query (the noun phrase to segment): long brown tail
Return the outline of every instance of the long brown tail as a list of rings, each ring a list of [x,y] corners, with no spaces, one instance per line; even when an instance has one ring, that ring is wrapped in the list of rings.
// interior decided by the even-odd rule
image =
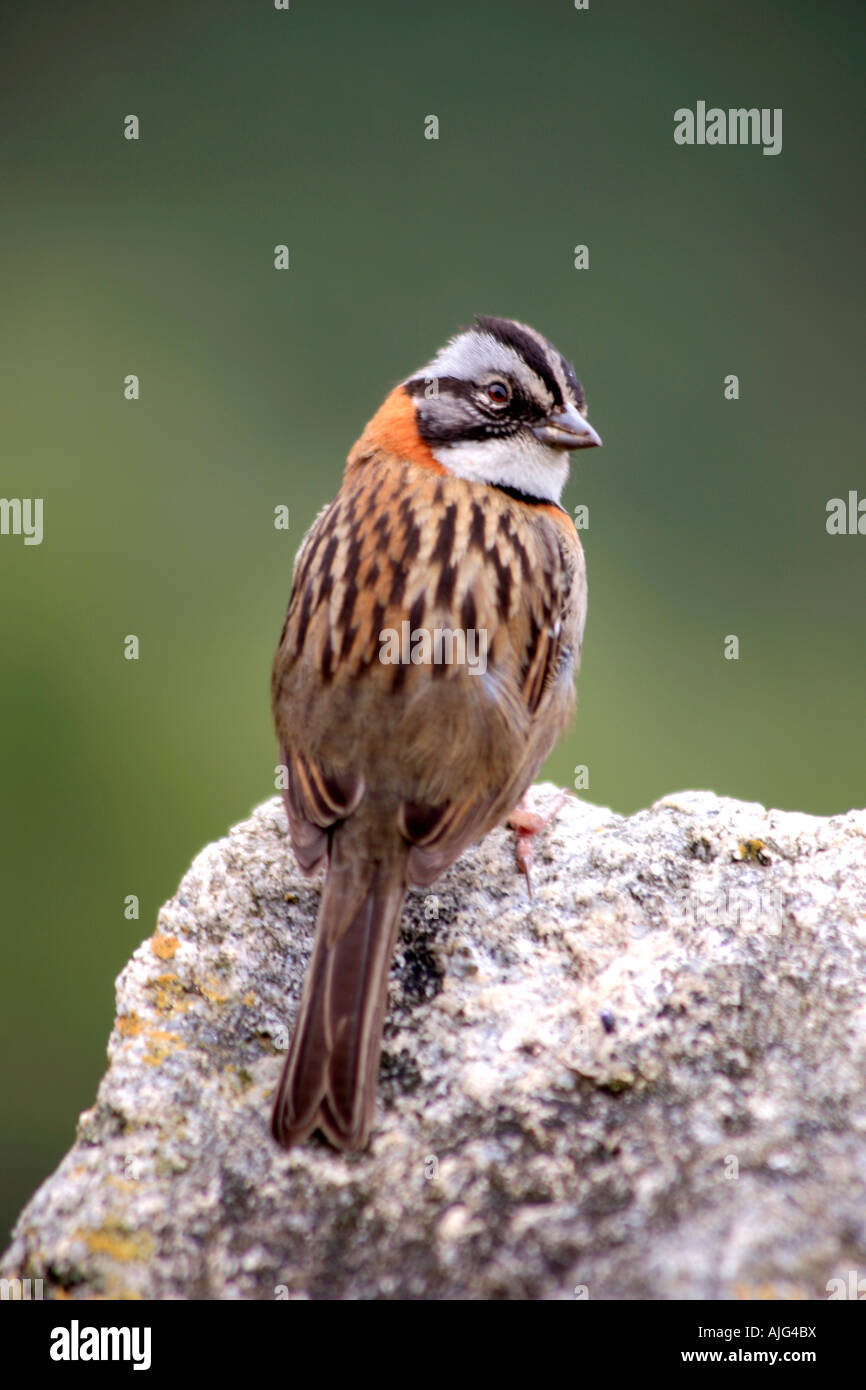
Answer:
[[[320,1129],[336,1148],[359,1149],[366,1145],[375,1110],[376,1088],[390,966],[406,889],[406,861],[360,862],[342,849],[339,830],[332,841],[330,861],[317,921],[315,939],[293,1037],[273,1109],[271,1126],[275,1138],[287,1148],[304,1140],[314,1129]]]

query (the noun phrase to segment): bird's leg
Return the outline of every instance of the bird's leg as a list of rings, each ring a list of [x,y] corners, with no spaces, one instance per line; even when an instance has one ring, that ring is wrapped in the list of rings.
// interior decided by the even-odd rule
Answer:
[[[534,860],[532,844],[533,838],[553,820],[569,796],[567,792],[562,792],[548,809],[542,814],[533,810],[531,806],[530,791],[526,790],[518,805],[507,818],[507,825],[516,831],[516,856],[518,868],[524,873],[530,898],[532,900],[531,870]]]

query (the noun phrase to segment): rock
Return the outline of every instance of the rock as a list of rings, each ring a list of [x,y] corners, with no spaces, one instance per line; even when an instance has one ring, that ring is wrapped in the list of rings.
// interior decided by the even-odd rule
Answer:
[[[866,812],[821,819],[689,791],[626,819],[571,798],[537,840],[532,903],[514,863],[514,837],[503,828],[462,858],[431,891],[410,893],[393,972],[376,1125],[368,1152],[342,1156],[317,1139],[285,1154],[269,1138],[269,1112],[303,975],[321,886],[297,875],[277,798],[202,852],[119,978],[109,1069],[69,1153],[24,1209],[1,1267],[4,1277],[42,1278],[46,1296],[178,1298],[376,1297],[723,1299],[742,1296],[827,1297],[829,1280],[866,1272]],[[535,790],[541,807],[555,789]]]

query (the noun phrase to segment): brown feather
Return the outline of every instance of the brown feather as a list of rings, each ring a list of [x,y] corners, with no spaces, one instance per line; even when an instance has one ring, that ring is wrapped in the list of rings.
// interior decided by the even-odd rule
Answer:
[[[287,1147],[304,1139],[319,1127],[336,1147],[353,1149],[365,1146],[375,1108],[375,1093],[391,959],[405,893],[405,854],[390,863],[367,864],[343,849],[339,832],[333,839],[328,874],[318,916],[315,939],[293,1037],[273,1109],[272,1130],[278,1141]]]

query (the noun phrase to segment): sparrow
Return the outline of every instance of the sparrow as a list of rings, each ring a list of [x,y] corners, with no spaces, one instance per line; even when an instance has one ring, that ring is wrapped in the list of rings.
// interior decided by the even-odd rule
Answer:
[[[313,945],[291,1043],[272,1111],[272,1133],[287,1148],[318,1130],[338,1149],[365,1147],[373,1120],[390,965],[408,885],[429,886],[467,847],[483,838],[520,801],[572,714],[586,612],[586,567],[577,530],[560,501],[572,450],[603,442],[587,420],[584,392],[569,361],[541,334],[517,321],[481,315],[389,394],[349,453],[341,488],[308,530],[295,560],[290,601],[272,671],[272,702],[291,843],[301,870],[308,875],[327,865]]]

